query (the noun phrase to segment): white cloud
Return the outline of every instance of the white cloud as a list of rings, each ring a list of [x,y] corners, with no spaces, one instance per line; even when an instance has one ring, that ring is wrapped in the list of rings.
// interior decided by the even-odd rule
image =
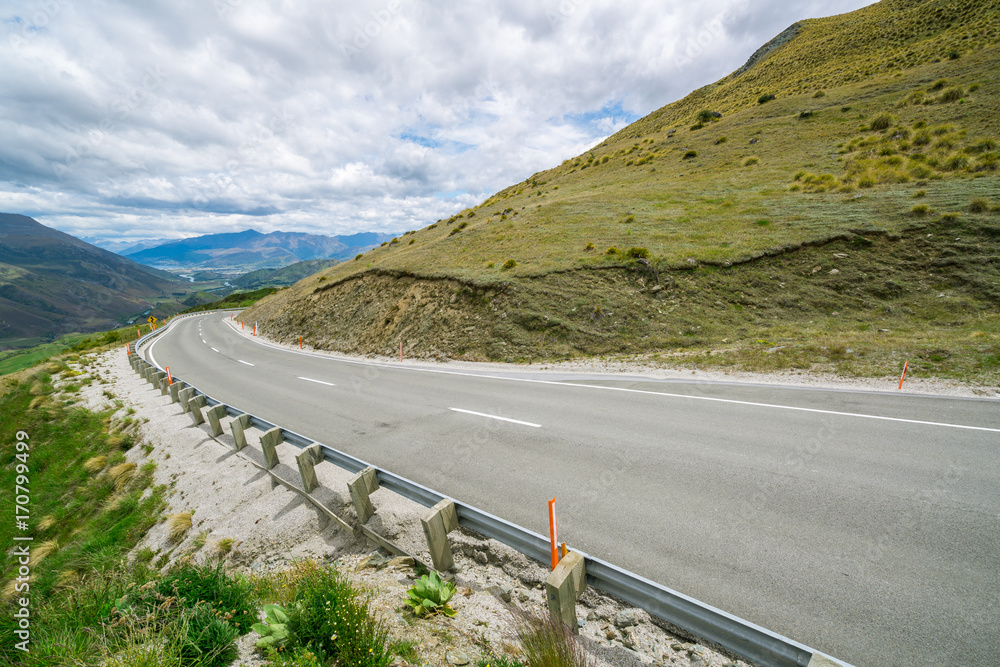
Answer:
[[[376,0],[367,4],[310,0],[148,0],[140,4],[107,0],[15,0],[6,2],[1,16],[0,77],[5,92],[0,103],[0,210],[30,214],[47,224],[80,236],[170,237],[253,228],[335,234],[366,230],[395,231],[418,228],[583,151],[630,122],[737,68],[757,48],[796,19],[857,9],[865,0],[799,3],[794,17],[779,0],[732,0],[714,5],[665,0],[528,0],[454,3],[445,8],[429,0]]]

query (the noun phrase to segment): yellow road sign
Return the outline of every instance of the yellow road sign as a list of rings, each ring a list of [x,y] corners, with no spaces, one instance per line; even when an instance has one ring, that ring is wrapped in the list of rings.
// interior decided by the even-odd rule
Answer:
[[[151,324],[155,324],[157,322],[157,318],[153,316],[150,316],[147,321]]]

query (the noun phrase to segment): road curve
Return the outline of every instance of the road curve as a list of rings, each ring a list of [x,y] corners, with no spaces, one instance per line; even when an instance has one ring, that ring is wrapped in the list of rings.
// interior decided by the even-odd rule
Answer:
[[[542,534],[547,534],[547,500],[557,497],[560,535],[568,544],[855,665],[994,666],[1000,644],[1000,401],[722,383],[663,381],[615,376],[562,376],[521,371],[480,373],[425,366],[355,361],[279,348],[235,330],[228,317],[216,313],[179,320],[145,350],[157,363],[212,396]]]

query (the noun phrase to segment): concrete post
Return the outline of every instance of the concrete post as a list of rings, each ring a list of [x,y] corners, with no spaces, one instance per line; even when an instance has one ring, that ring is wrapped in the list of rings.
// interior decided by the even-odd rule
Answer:
[[[282,442],[283,438],[279,426],[269,430],[262,435],[260,439],[266,462],[267,469],[273,469],[279,462],[276,450],[276,446]]]
[[[180,390],[186,386],[184,383],[175,381],[174,383],[168,386],[168,391],[171,398],[171,402],[175,403],[179,402],[179,394]]]
[[[365,524],[376,511],[369,498],[370,494],[379,488],[375,467],[369,466],[352,477],[347,484],[360,524]]]
[[[549,575],[545,582],[549,612],[553,617],[558,619],[568,626],[574,634],[578,634],[579,629],[575,608],[577,600],[586,587],[586,581],[585,560],[581,554],[574,552],[569,552]]]
[[[190,400],[195,394],[195,389],[192,387],[187,387],[179,392],[179,402],[181,406],[184,413],[187,413],[189,410],[188,404]]]
[[[230,424],[231,429],[237,451],[241,450],[247,446],[245,430],[251,426],[251,420],[250,415],[242,414],[233,420]]]
[[[215,437],[222,435],[223,431],[221,424],[221,420],[226,414],[226,409],[224,405],[221,404],[214,406],[207,411],[207,416],[210,427],[211,434]]]
[[[455,565],[447,535],[451,531],[458,527],[457,512],[453,501],[444,499],[431,508],[431,512],[426,519],[420,519],[423,528],[434,568],[440,572],[445,572]]]
[[[197,426],[205,422],[202,410],[206,405],[207,401],[205,395],[199,395],[197,396],[193,396],[188,402],[188,406],[194,425]]]
[[[306,493],[310,493],[319,486],[318,480],[314,468],[315,464],[322,462],[323,458],[320,444],[316,443],[306,448],[296,456],[296,460],[302,481],[303,487]]]

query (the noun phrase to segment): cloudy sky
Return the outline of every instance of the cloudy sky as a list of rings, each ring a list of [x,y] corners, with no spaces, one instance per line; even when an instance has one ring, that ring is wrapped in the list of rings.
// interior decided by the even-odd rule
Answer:
[[[870,3],[865,0],[724,0],[714,3],[679,0],[511,0],[481,1],[380,0],[347,3],[340,0],[5,0],[0,8],[0,212],[23,213],[76,236],[119,239],[174,238],[249,228],[331,234],[415,229],[483,200],[487,195],[582,152],[630,122],[738,68],[753,51],[797,19],[848,12]]]

